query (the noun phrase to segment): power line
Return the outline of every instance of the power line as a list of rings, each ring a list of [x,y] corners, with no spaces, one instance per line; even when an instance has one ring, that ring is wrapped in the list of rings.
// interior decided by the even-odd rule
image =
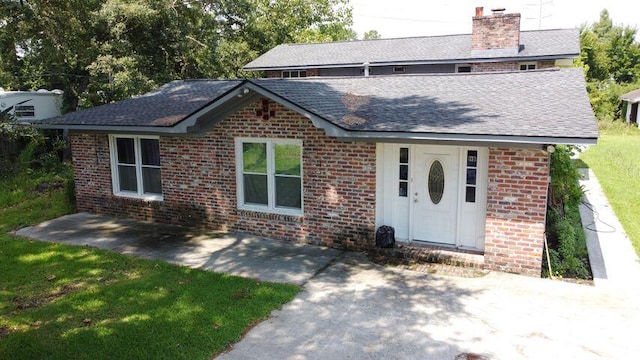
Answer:
[[[369,15],[365,15],[357,13],[353,14],[361,17],[374,18],[390,20],[405,21],[417,22],[428,23],[456,23],[460,24],[464,23],[464,24],[468,23],[467,21],[463,22],[464,21],[445,21],[441,20],[423,19],[409,18],[391,17],[383,16]]]

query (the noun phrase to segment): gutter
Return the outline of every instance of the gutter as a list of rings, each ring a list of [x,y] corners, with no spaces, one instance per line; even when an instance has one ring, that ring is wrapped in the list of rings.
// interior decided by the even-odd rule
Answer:
[[[391,62],[387,61],[375,62],[376,61],[369,62],[369,66],[374,67],[380,66],[421,65],[457,64],[462,63],[478,63],[497,62],[516,61],[520,62],[531,61],[537,61],[554,60],[572,58],[577,58],[580,53],[573,53],[571,54],[535,56],[507,57],[483,58],[473,58],[453,59],[439,60],[417,61],[397,61]],[[326,64],[313,64],[294,66],[279,66],[257,67],[244,67],[243,71],[259,71],[282,70],[297,70],[323,68],[361,68],[363,63]]]

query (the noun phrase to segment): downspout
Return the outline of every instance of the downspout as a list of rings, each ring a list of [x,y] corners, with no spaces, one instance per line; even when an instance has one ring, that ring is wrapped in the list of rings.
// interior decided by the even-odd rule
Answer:
[[[367,77],[369,76],[369,69],[370,63],[368,62],[364,62],[366,63],[363,63],[364,76]]]

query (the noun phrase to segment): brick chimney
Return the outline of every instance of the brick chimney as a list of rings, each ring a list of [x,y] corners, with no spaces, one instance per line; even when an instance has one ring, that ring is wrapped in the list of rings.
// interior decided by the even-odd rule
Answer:
[[[492,9],[492,15],[483,15],[483,7],[477,7],[473,18],[472,33],[472,51],[500,50],[513,50],[516,54],[519,50],[520,34],[520,23],[521,17],[520,13],[504,14],[504,8]]]

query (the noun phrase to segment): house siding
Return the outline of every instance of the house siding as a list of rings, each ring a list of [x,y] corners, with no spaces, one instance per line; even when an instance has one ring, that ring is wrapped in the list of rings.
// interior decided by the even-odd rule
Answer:
[[[358,249],[371,245],[373,238],[375,215],[375,160],[376,146],[372,143],[343,142],[327,137],[322,130],[315,128],[310,120],[274,102],[269,102],[271,116],[266,120],[257,113],[264,108],[260,100],[227,118],[202,137],[160,136],[160,146],[164,201],[149,201],[114,196],[112,190],[108,135],[71,133],[71,141],[74,163],[78,210],[144,220],[217,229],[248,232],[256,235],[304,243]],[[234,139],[238,137],[255,137],[281,139],[300,139],[303,143],[303,158],[304,216],[295,216],[264,213],[237,209]]]
[[[490,148],[488,175],[487,211],[485,234],[485,265],[491,269],[540,277],[541,271],[549,173],[549,156],[541,150],[500,148]]]

